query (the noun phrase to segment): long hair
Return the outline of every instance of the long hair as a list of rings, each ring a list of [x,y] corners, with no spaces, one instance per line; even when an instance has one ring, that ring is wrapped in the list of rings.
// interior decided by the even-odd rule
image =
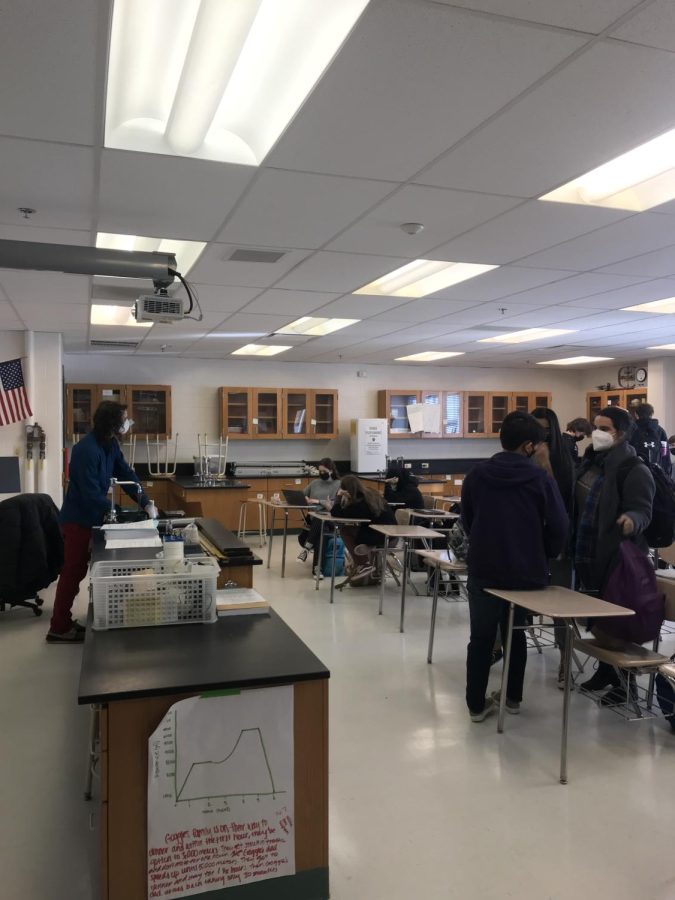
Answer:
[[[102,444],[109,444],[117,434],[123,422],[125,406],[113,401],[102,401],[98,406],[93,417],[93,431],[98,442]]]
[[[385,503],[382,497],[378,492],[364,486],[357,476],[349,474],[342,477],[341,482],[341,489],[347,492],[352,503],[364,500],[372,514],[376,516],[382,513],[385,507]]]
[[[553,410],[543,407],[537,407],[530,412],[536,419],[547,419],[549,427],[549,457],[554,477],[568,512],[571,505],[575,479],[574,463],[570,452],[563,443],[558,417]]]
[[[417,487],[418,483],[418,479],[408,470],[399,465],[393,464],[387,469],[386,478],[398,477],[398,481],[394,488],[397,491],[403,491],[410,485]]]
[[[325,457],[320,459],[317,465],[323,467],[329,471],[331,479],[335,480],[339,480],[340,476],[339,475],[334,461],[331,458]]]

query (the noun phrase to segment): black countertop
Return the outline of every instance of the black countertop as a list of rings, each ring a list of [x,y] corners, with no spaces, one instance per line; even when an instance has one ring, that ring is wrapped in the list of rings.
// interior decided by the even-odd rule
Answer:
[[[90,611],[83,651],[78,698],[78,704],[103,703],[118,700],[183,693],[242,688],[328,678],[331,673],[273,609],[269,615],[247,615],[222,617],[214,624],[177,625],[97,631],[92,630]]]
[[[448,480],[444,478],[426,478],[418,474],[414,476],[416,478],[418,486],[428,484],[445,484]],[[373,482],[382,483],[386,481],[385,476],[374,474],[376,473],[355,473],[360,479]]]
[[[211,490],[234,489],[248,489],[251,484],[233,479],[227,479],[220,481],[215,481],[209,484],[203,484],[193,477],[177,476],[173,479],[174,483],[186,489],[197,490]]]

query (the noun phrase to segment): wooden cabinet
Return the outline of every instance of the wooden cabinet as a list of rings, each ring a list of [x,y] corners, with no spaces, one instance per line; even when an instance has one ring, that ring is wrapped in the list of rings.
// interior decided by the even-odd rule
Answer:
[[[617,389],[606,391],[597,391],[587,393],[587,417],[592,424],[595,417],[605,406],[619,406],[628,409],[647,401],[647,388],[636,388],[634,389]]]
[[[420,436],[412,431],[406,407],[421,403],[422,391],[388,390],[378,391],[378,417],[387,419],[389,424],[388,429],[389,437],[393,439],[405,437]]]
[[[492,437],[498,436],[504,419],[512,409],[512,395],[508,393],[489,393],[488,404],[489,413],[487,423],[488,434]]]
[[[171,437],[171,387],[163,385],[76,384],[67,384],[66,389],[66,438],[75,441],[91,430],[93,423],[93,415],[99,403],[104,400],[110,400],[126,406],[129,418],[134,420],[132,433],[138,435],[151,435],[166,438]]]
[[[533,409],[539,407],[550,408],[551,404],[551,394],[538,392],[515,392],[511,394],[511,402],[510,411],[515,411],[531,413]]]
[[[442,437],[449,438],[457,438],[463,436],[464,428],[464,414],[463,393],[459,391],[442,391]]]
[[[220,426],[222,436],[232,439],[332,439],[338,434],[338,391],[332,389],[221,387],[219,391],[220,399]]]
[[[487,436],[487,420],[489,397],[489,393],[485,392],[473,392],[467,391],[464,395],[464,437],[468,438],[481,437]]]

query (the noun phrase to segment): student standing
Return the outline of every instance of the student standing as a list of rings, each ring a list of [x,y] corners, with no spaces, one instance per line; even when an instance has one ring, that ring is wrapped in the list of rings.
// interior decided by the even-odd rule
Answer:
[[[468,568],[468,588],[470,619],[470,639],[467,651],[466,701],[472,721],[481,723],[497,706],[496,694],[486,699],[492,652],[498,627],[505,645],[508,622],[508,604],[486,592],[486,588],[523,589],[540,589],[549,583],[548,559],[557,557],[564,547],[569,521],[555,480],[531,459],[545,437],[542,427],[531,415],[517,412],[506,415],[499,434],[503,451],[474,467],[465,478],[462,489],[462,520],[469,539]],[[526,662],[526,640],[524,630],[513,631],[511,655],[507,686],[506,709],[512,713],[519,713]],[[526,610],[516,606],[514,624],[521,627],[525,624]]]

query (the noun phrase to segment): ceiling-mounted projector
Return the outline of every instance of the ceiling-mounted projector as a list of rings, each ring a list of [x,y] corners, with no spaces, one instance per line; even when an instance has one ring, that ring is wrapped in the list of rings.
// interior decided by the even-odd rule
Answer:
[[[142,295],[135,302],[133,311],[137,322],[153,322],[167,324],[183,320],[185,316],[182,298],[178,299],[162,294]]]

